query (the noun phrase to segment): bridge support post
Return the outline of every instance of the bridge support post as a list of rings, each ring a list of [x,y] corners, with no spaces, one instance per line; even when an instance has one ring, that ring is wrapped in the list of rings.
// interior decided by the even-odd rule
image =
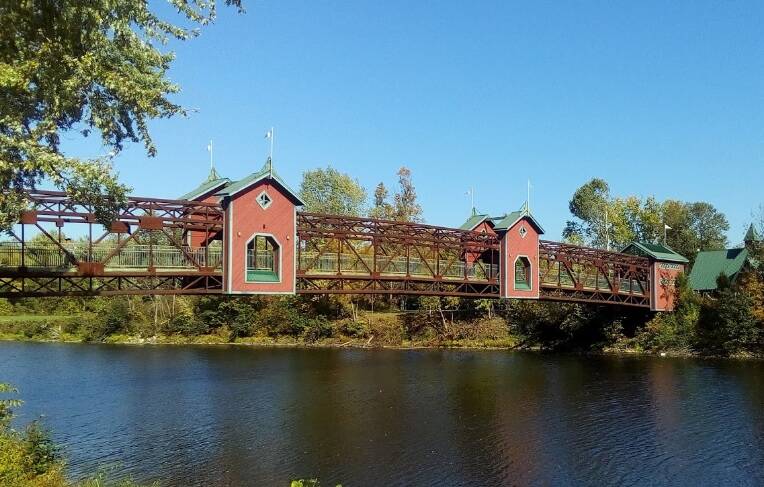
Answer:
[[[504,220],[496,229],[500,239],[500,296],[504,298],[525,299],[539,299],[540,291],[539,266],[539,238],[543,231],[530,214],[525,211],[511,221]]]
[[[223,243],[225,262],[223,272],[224,294],[296,294],[297,267],[296,208],[302,204],[297,195],[293,193],[275,176],[266,171],[229,186],[219,193],[225,213],[225,219]]]

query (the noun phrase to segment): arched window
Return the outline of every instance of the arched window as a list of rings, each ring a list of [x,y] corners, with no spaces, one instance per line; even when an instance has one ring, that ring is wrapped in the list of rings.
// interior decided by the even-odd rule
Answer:
[[[277,241],[271,235],[256,235],[247,243],[246,272],[246,282],[280,282],[280,247]]]
[[[521,256],[515,260],[515,285],[515,289],[522,290],[530,290],[532,287],[531,264],[527,257]]]

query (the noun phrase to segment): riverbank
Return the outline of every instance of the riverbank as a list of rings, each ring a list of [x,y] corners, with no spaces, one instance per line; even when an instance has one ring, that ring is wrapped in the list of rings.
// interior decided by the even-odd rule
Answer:
[[[690,358],[748,360],[764,360],[764,355],[748,353],[738,353],[727,356],[700,353],[687,350],[647,350],[633,346],[634,339],[626,339],[614,345],[592,350],[564,351],[550,350],[536,344],[528,344],[525,337],[509,335],[502,338],[482,338],[443,340],[434,339],[424,340],[402,340],[397,343],[383,343],[373,338],[334,337],[308,341],[299,337],[283,336],[279,337],[259,336],[229,339],[227,330],[220,330],[220,333],[191,336],[161,334],[149,337],[126,334],[114,334],[96,342],[68,333],[29,336],[24,333],[0,333],[0,341],[50,343],[94,343],[139,346],[231,346],[285,348],[340,348],[406,350],[429,349],[496,350],[511,350],[547,353],[599,356],[653,356],[673,358]],[[36,319],[31,323],[38,323],[42,320]]]
[[[484,320],[480,323],[469,325],[462,323],[452,325],[452,331],[459,335],[469,334],[473,336],[449,339],[441,339],[431,336],[408,339],[402,336],[391,337],[389,324],[397,320],[397,313],[381,314],[377,324],[385,323],[381,326],[369,326],[369,331],[359,336],[354,336],[333,332],[332,336],[309,340],[299,336],[284,335],[278,336],[261,335],[231,338],[231,331],[226,327],[221,327],[214,333],[198,335],[160,334],[145,337],[139,334],[119,333],[108,335],[99,340],[92,340],[80,334],[66,332],[67,324],[62,324],[60,317],[52,326],[40,326],[43,320],[36,319],[28,322],[20,321],[13,321],[13,325],[4,327],[0,319],[0,341],[11,341],[55,343],[96,343],[132,345],[232,345],[270,347],[339,348],[376,348],[399,349],[442,348],[487,349],[538,349],[538,347],[524,347],[522,338],[502,331],[505,326],[501,320]],[[470,326],[469,333],[463,333]]]

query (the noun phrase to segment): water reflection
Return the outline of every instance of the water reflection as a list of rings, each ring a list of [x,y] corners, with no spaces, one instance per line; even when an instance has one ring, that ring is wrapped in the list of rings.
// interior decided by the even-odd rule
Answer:
[[[45,412],[58,441],[65,445],[75,477],[109,464],[139,480],[163,479],[163,485],[284,485],[293,476],[319,476],[328,484],[341,481],[346,485],[519,485],[603,484],[764,485],[764,363],[756,362],[676,360],[672,359],[572,357],[502,352],[257,349],[237,347],[138,347],[4,343],[0,345],[0,377],[21,386],[25,400],[21,421]]]

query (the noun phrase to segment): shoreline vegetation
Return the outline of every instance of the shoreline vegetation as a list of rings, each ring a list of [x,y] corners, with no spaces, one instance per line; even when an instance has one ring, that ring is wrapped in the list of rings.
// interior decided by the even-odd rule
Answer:
[[[0,341],[21,341],[142,345],[233,345],[267,347],[390,349],[496,349],[570,353],[703,357],[764,358],[764,321],[760,320],[749,296],[727,283],[721,282],[720,292],[712,297],[702,297],[691,291],[683,275],[677,281],[677,307],[673,313],[652,313],[644,309],[547,302],[483,300],[426,297],[402,299],[390,296],[373,300],[345,296],[237,297],[145,296],[0,300]]]

